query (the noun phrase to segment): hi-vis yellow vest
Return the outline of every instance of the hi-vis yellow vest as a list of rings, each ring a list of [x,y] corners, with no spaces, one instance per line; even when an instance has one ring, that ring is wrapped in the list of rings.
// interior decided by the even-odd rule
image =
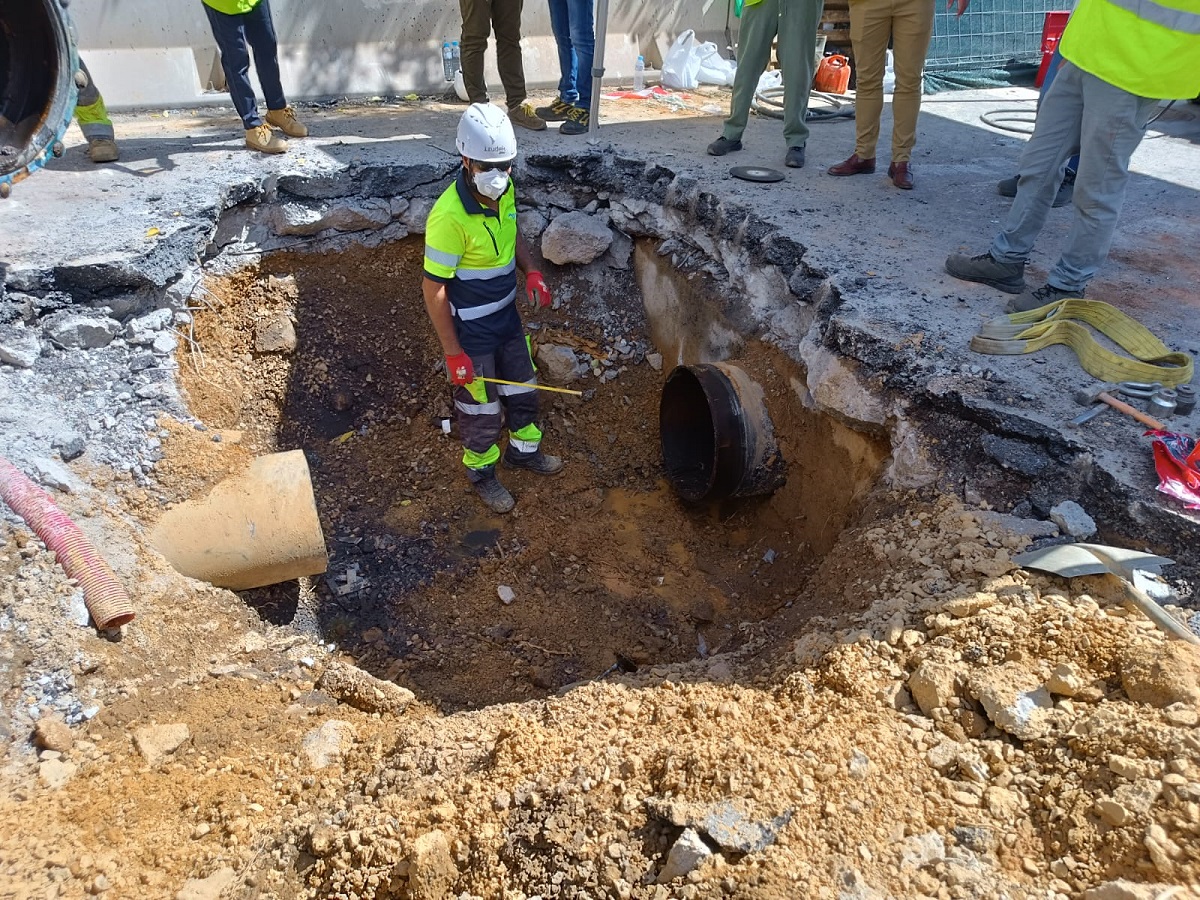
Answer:
[[[1085,71],[1123,90],[1141,97],[1163,99],[1190,99],[1200,96],[1200,0],[1082,0],[1071,17],[1060,44],[1063,57]]]

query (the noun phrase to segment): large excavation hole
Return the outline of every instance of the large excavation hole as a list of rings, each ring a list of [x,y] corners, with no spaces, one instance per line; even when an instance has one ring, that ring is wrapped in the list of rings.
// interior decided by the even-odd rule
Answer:
[[[681,502],[664,478],[658,429],[660,395],[678,348],[654,348],[634,269],[617,265],[544,270],[563,308],[523,313],[535,345],[553,344],[576,352],[584,398],[543,394],[542,419],[546,451],[564,456],[566,469],[554,478],[500,470],[518,502],[513,514],[489,515],[466,483],[456,434],[443,433],[453,405],[438,346],[419,296],[423,242],[411,238],[372,250],[356,245],[339,253],[279,253],[252,267],[208,278],[194,328],[197,350],[181,362],[182,378],[192,410],[222,442],[215,452],[231,454],[302,448],[308,457],[331,559],[328,573],[300,592],[294,583],[244,594],[265,618],[281,623],[312,617],[312,624],[375,675],[397,681],[448,710],[525,699],[622,667],[677,661],[735,648],[747,639],[741,624],[769,619],[787,606],[811,615],[841,612],[811,600],[804,586],[876,480],[888,446],[804,408],[797,388],[802,374],[783,353],[752,339],[738,345],[738,362],[761,383],[789,469],[789,482],[772,496],[696,506]],[[266,350],[262,336],[279,332],[290,314],[297,337],[294,353]],[[516,599],[502,603],[499,587],[509,587]]]

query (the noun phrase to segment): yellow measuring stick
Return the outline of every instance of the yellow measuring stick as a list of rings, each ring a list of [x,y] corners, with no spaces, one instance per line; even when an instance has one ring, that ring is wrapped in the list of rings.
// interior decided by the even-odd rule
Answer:
[[[561,388],[538,384],[531,384],[511,381],[501,379],[476,376],[474,380],[506,385],[532,388],[544,391],[555,392],[573,395],[582,396],[583,392],[575,390]]]

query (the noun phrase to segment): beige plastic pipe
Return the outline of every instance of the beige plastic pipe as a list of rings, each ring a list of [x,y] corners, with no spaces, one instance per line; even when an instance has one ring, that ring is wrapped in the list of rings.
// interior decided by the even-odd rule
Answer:
[[[151,544],[182,574],[233,590],[245,590],[325,572],[329,560],[318,516],[307,461],[300,449],[256,458],[245,471],[219,482],[205,498],[189,501],[168,510],[151,531]]]

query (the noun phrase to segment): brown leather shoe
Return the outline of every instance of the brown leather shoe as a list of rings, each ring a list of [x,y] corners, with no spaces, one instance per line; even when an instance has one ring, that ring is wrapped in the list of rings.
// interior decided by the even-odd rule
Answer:
[[[889,165],[888,174],[895,186],[903,190],[912,190],[914,185],[914,180],[912,172],[910,171],[908,162],[894,162]]]
[[[828,174],[836,176],[847,176],[874,173],[876,168],[875,159],[860,159],[856,154],[852,154],[848,159],[827,169]]]

